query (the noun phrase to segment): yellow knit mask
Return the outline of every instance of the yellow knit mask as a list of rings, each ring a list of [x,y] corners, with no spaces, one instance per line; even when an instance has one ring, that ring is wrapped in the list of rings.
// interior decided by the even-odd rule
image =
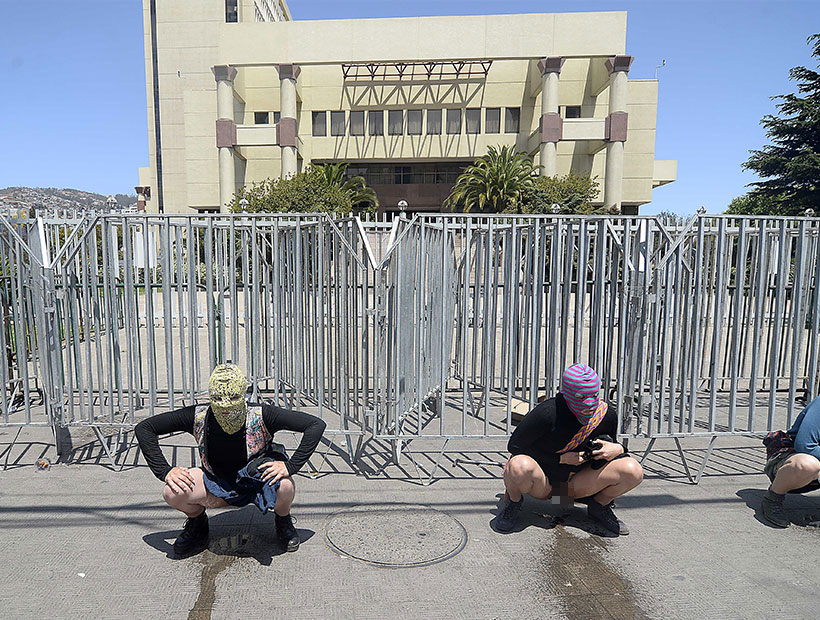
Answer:
[[[241,369],[234,364],[221,364],[215,368],[209,380],[209,393],[211,409],[217,421],[226,433],[232,434],[240,430],[246,419],[247,407],[245,396],[249,382]]]

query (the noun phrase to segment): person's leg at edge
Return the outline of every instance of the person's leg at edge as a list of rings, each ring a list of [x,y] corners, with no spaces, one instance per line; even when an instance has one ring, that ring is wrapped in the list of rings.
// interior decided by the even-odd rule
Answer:
[[[527,494],[538,499],[548,498],[553,492],[544,472],[535,460],[525,455],[515,455],[509,459],[504,469],[504,482],[509,500],[496,519],[496,528],[501,531],[511,531],[514,527],[523,503],[523,495]]]
[[[599,522],[615,534],[626,535],[629,531],[625,524],[615,516],[612,507],[612,501],[638,486],[643,479],[643,470],[639,463],[631,457],[613,459],[601,469],[595,470],[590,467],[585,468],[573,476],[569,483],[569,493],[574,498],[592,497],[588,510],[590,517]]]
[[[770,523],[779,527],[788,527],[791,523],[784,510],[785,494],[792,490],[799,489],[817,479],[820,474],[820,460],[809,454],[796,453],[789,456],[778,470],[773,481],[762,500],[762,514]]]
[[[290,512],[293,500],[295,496],[295,484],[291,477],[280,479],[279,486],[274,507],[275,517],[275,522],[277,534],[282,543],[286,545],[287,551],[292,552],[297,550],[300,544],[300,539],[297,531],[294,526]]]
[[[199,468],[190,468],[189,472],[194,481],[194,489],[186,489],[180,493],[176,493],[167,483],[163,491],[163,498],[168,505],[182,512],[188,517],[182,531],[173,544],[174,552],[179,556],[184,556],[202,549],[207,546],[209,534],[208,520],[205,511],[206,507],[223,507],[228,505],[225,501],[210,494],[205,487],[203,479],[203,471]]]

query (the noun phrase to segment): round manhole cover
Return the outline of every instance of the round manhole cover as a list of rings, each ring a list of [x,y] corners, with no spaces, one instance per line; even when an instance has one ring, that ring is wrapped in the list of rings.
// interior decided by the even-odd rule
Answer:
[[[414,567],[428,565],[448,559],[461,551],[467,543],[467,534],[460,522],[443,512],[425,506],[405,504],[391,504],[378,506],[358,505],[330,515],[326,527],[326,539],[329,546],[342,555],[373,564],[388,567]]]

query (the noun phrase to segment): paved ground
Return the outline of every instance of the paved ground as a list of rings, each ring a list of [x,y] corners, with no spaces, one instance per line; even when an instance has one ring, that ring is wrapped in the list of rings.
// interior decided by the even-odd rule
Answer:
[[[32,463],[43,454],[54,458],[44,431],[24,430],[10,448],[16,430],[0,429],[0,497],[0,618],[22,618],[424,618],[504,619],[509,618],[816,618],[820,530],[800,524],[784,531],[767,527],[755,516],[767,481],[760,473],[762,449],[756,441],[720,442],[699,486],[688,485],[672,442],[664,443],[648,458],[646,482],[619,502],[619,513],[633,530],[628,538],[604,538],[586,518],[584,509],[527,500],[525,527],[509,535],[496,534],[490,527],[500,495],[499,468],[452,464],[460,456],[501,461],[500,451],[448,453],[433,485],[419,485],[412,460],[404,456],[403,469],[391,466],[379,473],[384,461],[370,445],[357,476],[336,453],[313,460],[318,476],[299,476],[297,518],[304,544],[296,554],[283,554],[273,534],[272,519],[251,509],[211,511],[211,549],[189,560],[173,560],[167,552],[183,521],[160,501],[161,484],[150,473],[134,448],[119,457],[124,470],[114,472],[88,434],[75,433],[73,460],[38,473]],[[468,539],[462,551],[443,562],[416,568],[382,568],[337,555],[325,541],[330,514],[358,504],[389,509],[398,503],[425,505],[449,514],[463,524]],[[820,514],[820,496],[790,497],[787,504],[795,521],[802,524]],[[396,527],[397,537],[378,531],[382,545],[396,547],[396,558],[407,556],[407,528]],[[185,437],[168,440],[168,455],[189,466],[192,452]],[[432,446],[417,446],[416,464],[428,470],[437,455]],[[689,442],[685,453],[694,465],[703,454],[702,444]]]

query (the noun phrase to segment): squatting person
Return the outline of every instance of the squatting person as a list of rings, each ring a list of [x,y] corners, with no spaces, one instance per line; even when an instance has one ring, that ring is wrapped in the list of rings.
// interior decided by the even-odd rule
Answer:
[[[771,484],[762,501],[762,513],[766,520],[776,526],[785,528],[791,524],[784,510],[785,494],[791,492],[802,493],[820,489],[820,430],[820,397],[813,400],[799,415],[787,433],[793,441],[793,449],[784,450],[768,459],[765,465],[764,471],[770,479]]]
[[[577,364],[566,369],[562,375],[560,390],[556,396],[539,404],[521,421],[509,440],[508,449],[512,455],[503,470],[508,501],[494,522],[497,530],[507,532],[514,528],[526,494],[538,499],[547,499],[554,495],[587,501],[589,516],[608,530],[619,535],[629,534],[628,527],[613,513],[613,500],[636,487],[644,479],[640,463],[627,455],[624,447],[613,439],[617,434],[617,415],[600,398],[601,380],[595,371],[587,365]]]
[[[178,410],[153,416],[139,423],[134,430],[142,452],[155,477],[165,482],[163,498],[168,505],[184,513],[188,518],[172,549],[178,557],[194,554],[208,546],[209,530],[206,509],[230,506],[238,507],[253,503],[262,511],[274,509],[276,534],[289,551],[296,551],[301,542],[289,511],[296,491],[292,477],[303,466],[318,445],[326,425],[321,419],[305,413],[287,410],[272,405],[248,406],[245,397],[249,383],[242,370],[233,363],[216,366],[209,380],[209,403],[189,406]],[[196,439],[202,468],[171,467],[160,449],[158,436],[180,431],[191,433]],[[281,430],[303,432],[300,444],[289,460],[282,446],[273,442],[274,433]]]

